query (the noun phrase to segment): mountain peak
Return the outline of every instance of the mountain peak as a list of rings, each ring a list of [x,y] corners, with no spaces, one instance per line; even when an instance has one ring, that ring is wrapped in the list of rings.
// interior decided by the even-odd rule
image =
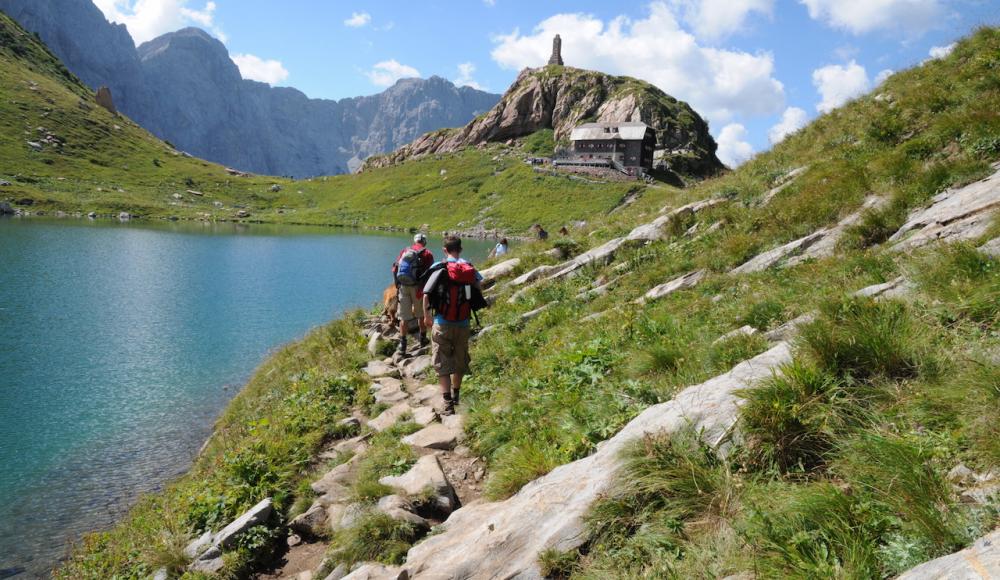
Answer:
[[[573,128],[584,122],[612,122],[640,121],[652,127],[657,135],[657,153],[677,172],[699,177],[713,175],[724,168],[715,154],[717,145],[708,130],[708,125],[688,104],[673,97],[649,83],[638,79],[560,65],[553,64],[537,68],[527,68],[521,71],[516,80],[493,108],[461,129],[429,133],[391,154],[372,158],[366,166],[376,167],[394,164],[410,158],[427,154],[449,152],[480,144],[523,137],[544,129],[552,129],[557,142],[567,140]]]

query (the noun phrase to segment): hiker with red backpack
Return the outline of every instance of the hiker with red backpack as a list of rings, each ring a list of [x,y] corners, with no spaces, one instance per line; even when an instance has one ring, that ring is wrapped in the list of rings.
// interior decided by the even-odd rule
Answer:
[[[405,355],[407,347],[407,338],[413,319],[418,320],[420,345],[425,346],[428,342],[424,317],[422,285],[434,261],[433,254],[426,248],[427,238],[425,234],[419,233],[414,236],[414,244],[403,249],[392,266],[393,277],[397,287],[399,328],[400,336],[397,352]]]
[[[452,415],[459,402],[459,394],[464,375],[468,373],[471,360],[469,353],[469,341],[471,333],[471,319],[476,311],[486,306],[480,287],[482,277],[470,263],[460,257],[462,250],[461,240],[453,236],[447,236],[444,245],[446,259],[433,265],[424,289],[425,326],[433,325],[432,336],[433,363],[438,376],[444,403],[443,415]],[[435,314],[432,320],[431,311]]]

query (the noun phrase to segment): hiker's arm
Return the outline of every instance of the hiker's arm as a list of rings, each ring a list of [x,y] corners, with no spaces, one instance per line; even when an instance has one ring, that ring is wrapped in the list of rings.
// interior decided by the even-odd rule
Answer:
[[[429,299],[428,294],[424,293],[422,300],[423,303],[424,319],[425,328],[429,328],[433,326],[433,319],[431,315],[431,311]]]

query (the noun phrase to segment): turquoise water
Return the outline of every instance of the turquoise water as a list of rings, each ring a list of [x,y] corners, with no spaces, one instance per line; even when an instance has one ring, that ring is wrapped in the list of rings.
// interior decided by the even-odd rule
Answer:
[[[111,524],[139,493],[154,490],[186,470],[220,411],[270,351],[350,308],[372,306],[389,281],[388,266],[408,239],[400,236],[361,235],[317,228],[186,224],[155,225],[0,219],[0,577],[23,568],[17,578],[40,577],[82,532]],[[483,259],[488,244],[467,242],[468,257]]]

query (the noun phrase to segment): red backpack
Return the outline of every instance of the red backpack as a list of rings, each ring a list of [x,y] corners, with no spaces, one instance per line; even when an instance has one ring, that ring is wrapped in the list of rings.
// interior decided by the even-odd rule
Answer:
[[[469,262],[453,262],[449,261],[438,276],[438,280],[429,296],[429,301],[435,312],[450,322],[462,322],[470,319],[473,312],[473,306],[478,306],[478,300],[474,300],[474,295],[481,296],[473,286],[477,279],[475,268]]]

